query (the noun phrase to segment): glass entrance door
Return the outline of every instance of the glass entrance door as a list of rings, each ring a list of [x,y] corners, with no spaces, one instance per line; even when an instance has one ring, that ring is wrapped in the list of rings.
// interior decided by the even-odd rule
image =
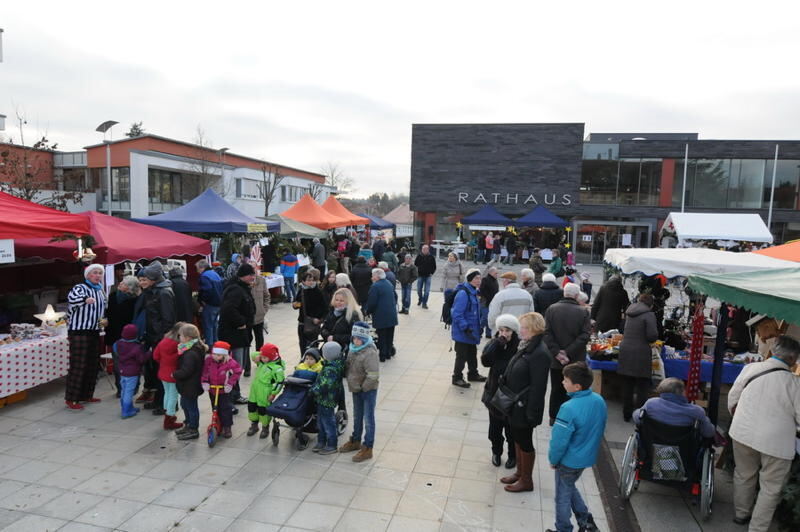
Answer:
[[[582,224],[578,223],[576,228],[575,245],[576,262],[583,264],[602,264],[605,253],[608,248],[639,247],[649,247],[651,227],[647,225],[640,225],[632,224],[628,225],[592,223]]]

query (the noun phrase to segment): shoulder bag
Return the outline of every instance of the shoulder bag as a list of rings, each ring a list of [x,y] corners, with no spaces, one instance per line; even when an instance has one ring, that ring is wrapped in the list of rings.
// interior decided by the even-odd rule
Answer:
[[[303,332],[303,336],[308,340],[312,341],[318,339],[321,329],[321,323],[315,323],[313,317],[307,314],[308,308],[306,304],[306,295],[304,290],[302,293],[302,304],[304,309]]]

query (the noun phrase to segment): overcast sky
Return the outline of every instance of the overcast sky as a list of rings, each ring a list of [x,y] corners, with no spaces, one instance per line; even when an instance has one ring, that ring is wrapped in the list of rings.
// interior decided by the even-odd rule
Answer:
[[[6,133],[19,140],[13,117],[20,108],[28,118],[28,139],[43,131],[63,149],[77,149],[103,140],[93,129],[104,120],[117,119],[116,139],[135,121],[143,121],[148,132],[191,142],[199,123],[215,147],[313,171],[332,161],[354,179],[359,193],[408,191],[412,123],[533,122],[586,122],[586,132],[698,132],[701,138],[800,139],[799,2],[548,2],[374,2],[293,2],[269,8],[270,2],[51,2],[12,2],[2,6],[3,61],[0,65],[0,113],[8,116]]]

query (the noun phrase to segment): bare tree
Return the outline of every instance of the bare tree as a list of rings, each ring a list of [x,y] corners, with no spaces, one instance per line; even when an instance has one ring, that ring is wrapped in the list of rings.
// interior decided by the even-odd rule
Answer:
[[[342,195],[354,192],[355,188],[353,179],[350,177],[345,175],[337,163],[329,162],[323,167],[322,172],[326,177],[326,184],[336,188],[339,194]]]
[[[186,170],[197,177],[196,181],[198,189],[196,195],[208,189],[212,189],[223,197],[228,191],[223,178],[224,157],[226,148],[215,150],[212,143],[198,123],[193,140],[195,146],[191,155],[191,162],[186,164]]]
[[[264,216],[269,216],[269,212],[270,206],[274,199],[277,192],[286,176],[281,173],[279,166],[265,162],[261,164],[262,180],[257,186],[261,197],[264,201]]]
[[[63,211],[67,211],[69,202],[81,203],[83,196],[81,191],[63,191],[62,176],[53,176],[52,155],[44,155],[40,152],[54,152],[57,148],[57,143],[50,143],[45,134],[31,146],[25,146],[24,135],[24,127],[27,123],[22,113],[17,110],[17,119],[19,123],[20,144],[13,147],[4,147],[0,153],[0,190],[7,193],[26,200]]]
[[[325,187],[325,184],[316,183],[312,183],[309,187],[308,192],[315,201],[318,200]]]

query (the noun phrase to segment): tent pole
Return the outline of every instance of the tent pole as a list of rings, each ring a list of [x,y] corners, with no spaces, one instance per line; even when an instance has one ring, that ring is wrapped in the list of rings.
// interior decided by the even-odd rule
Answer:
[[[718,312],[719,317],[717,325],[717,332],[714,355],[714,359],[711,383],[711,389],[708,410],[708,414],[712,423],[716,426],[718,421],[719,411],[719,404],[726,338],[726,334],[728,323],[728,304],[722,303]]]

